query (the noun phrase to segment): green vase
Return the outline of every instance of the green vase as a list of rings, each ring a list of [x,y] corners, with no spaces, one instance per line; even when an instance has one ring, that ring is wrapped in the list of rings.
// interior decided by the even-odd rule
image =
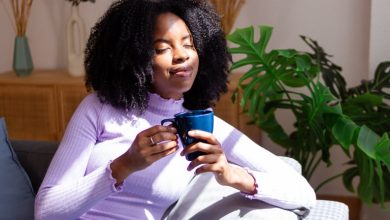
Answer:
[[[13,65],[13,69],[18,76],[27,76],[31,74],[33,69],[33,64],[29,46],[27,37],[25,36],[17,36],[15,39],[14,50]]]

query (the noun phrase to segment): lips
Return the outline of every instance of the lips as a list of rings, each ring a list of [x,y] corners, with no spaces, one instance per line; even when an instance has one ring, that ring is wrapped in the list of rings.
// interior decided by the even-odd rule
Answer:
[[[176,76],[185,77],[189,77],[192,73],[192,68],[190,67],[185,66],[183,67],[179,67],[171,68],[169,71],[170,74]]]

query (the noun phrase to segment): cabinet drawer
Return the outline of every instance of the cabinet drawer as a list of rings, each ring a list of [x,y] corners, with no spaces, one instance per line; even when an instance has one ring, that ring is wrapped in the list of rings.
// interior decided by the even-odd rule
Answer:
[[[0,116],[4,117],[6,121],[10,139],[52,140],[56,140],[58,131],[58,122],[56,112],[56,103],[54,86],[33,86],[11,85],[0,85]]]

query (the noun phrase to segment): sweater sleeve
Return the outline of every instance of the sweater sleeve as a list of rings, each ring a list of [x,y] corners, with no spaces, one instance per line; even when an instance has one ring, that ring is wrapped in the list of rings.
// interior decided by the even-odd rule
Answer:
[[[89,174],[85,175],[87,165],[92,149],[96,142],[98,136],[99,128],[98,120],[102,106],[95,94],[91,94],[84,99],[80,104],[69,122],[63,138],[57,151],[54,156],[41,186],[37,194],[35,205],[35,219],[75,219],[80,216],[92,207],[97,202],[105,198],[117,190],[114,186],[115,181],[111,175],[111,171],[108,164],[95,170]]]
[[[297,172],[289,165],[277,156],[262,147],[258,145],[249,138],[233,127],[216,116],[214,126],[214,134],[220,142],[229,161],[249,169],[256,181],[257,185],[257,194],[248,197],[252,199],[257,199],[272,205],[286,209],[311,209],[315,204],[316,198],[314,190],[303,176]]]

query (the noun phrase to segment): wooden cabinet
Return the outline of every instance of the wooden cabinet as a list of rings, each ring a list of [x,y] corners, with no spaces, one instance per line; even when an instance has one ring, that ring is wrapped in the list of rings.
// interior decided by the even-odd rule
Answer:
[[[63,133],[70,118],[80,102],[84,98],[87,93],[82,77],[75,78],[68,75],[65,71],[53,70],[38,70],[26,77],[17,77],[15,73],[9,72],[0,75],[0,116],[5,118],[10,139],[46,140],[52,140],[57,141],[61,140]],[[260,133],[259,129],[252,125],[248,125],[248,118],[241,114],[241,110],[238,104],[231,101],[231,97],[236,87],[240,74],[232,74],[230,79],[229,92],[221,97],[215,108],[216,115],[222,118],[245,133],[256,142],[260,143]]]
[[[9,135],[11,139],[46,140],[60,140],[62,136],[67,123],[78,104],[87,93],[82,78],[73,78],[63,71],[39,71],[39,70],[26,77],[17,77],[15,73],[11,72],[5,73],[0,75],[0,117],[5,117]]]

